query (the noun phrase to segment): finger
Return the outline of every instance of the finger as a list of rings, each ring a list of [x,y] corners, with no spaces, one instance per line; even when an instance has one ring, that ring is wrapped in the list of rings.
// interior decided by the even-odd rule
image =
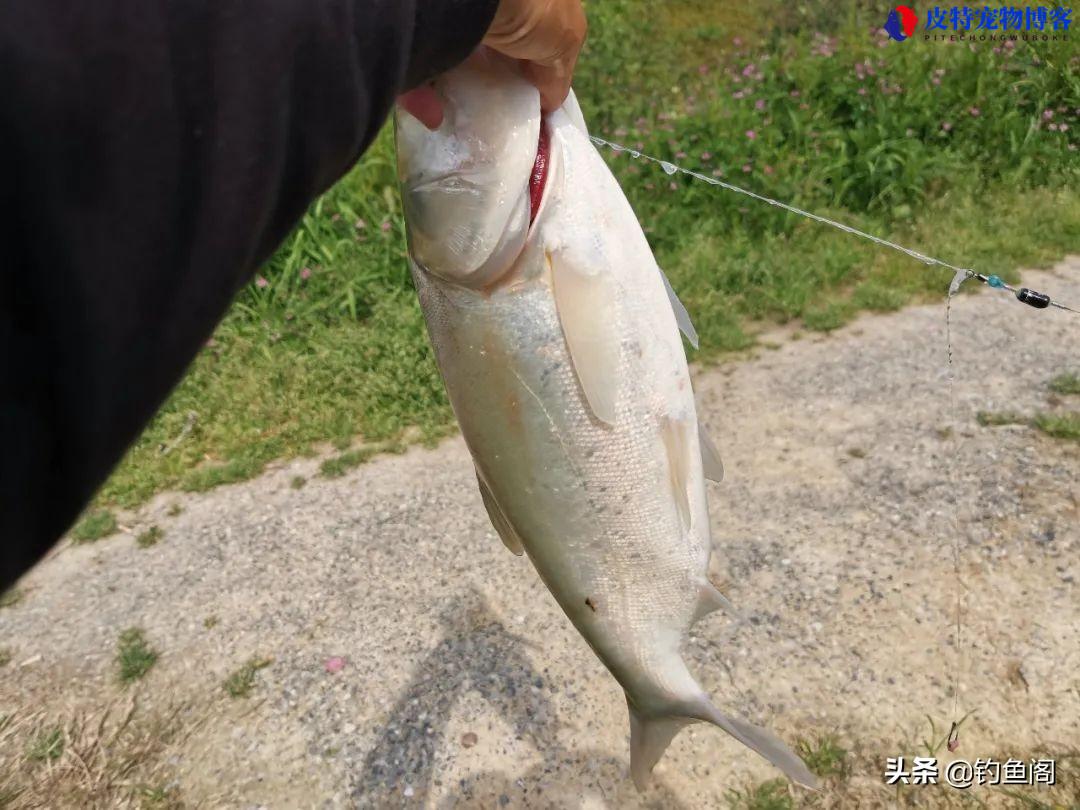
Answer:
[[[418,120],[428,128],[434,130],[441,126],[444,116],[443,104],[441,99],[432,87],[426,85],[407,92],[398,98],[398,103],[401,108]]]
[[[561,107],[567,98],[571,86],[572,70],[567,69],[562,62],[551,65],[546,65],[533,62],[526,62],[523,67],[523,71],[527,79],[536,86],[540,93],[542,111],[551,112]]]

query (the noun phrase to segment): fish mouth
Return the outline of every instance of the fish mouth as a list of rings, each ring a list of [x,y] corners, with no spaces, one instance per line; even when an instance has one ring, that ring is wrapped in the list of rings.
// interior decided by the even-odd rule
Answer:
[[[551,140],[546,115],[541,120],[539,132],[537,151],[529,183],[530,209],[530,227],[534,223],[539,213],[544,198],[551,161]]]

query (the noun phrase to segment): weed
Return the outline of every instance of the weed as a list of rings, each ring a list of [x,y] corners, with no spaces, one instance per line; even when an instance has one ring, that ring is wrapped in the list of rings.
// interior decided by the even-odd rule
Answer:
[[[27,760],[40,763],[59,759],[64,749],[64,737],[62,729],[58,727],[39,730],[28,742],[25,753]]]
[[[165,534],[157,525],[152,525],[139,534],[136,541],[139,548],[149,548],[157,544]]]
[[[341,477],[349,470],[367,461],[374,456],[377,451],[373,446],[355,450],[347,451],[338,456],[324,461],[320,466],[320,473],[327,478]]]
[[[1076,441],[1080,441],[1080,412],[1068,412],[1057,414],[1048,414],[1040,413],[1035,416],[1033,422],[1034,426],[1047,435],[1053,438]]]
[[[5,608],[13,606],[19,603],[24,598],[24,593],[22,589],[14,586],[0,593],[0,608]]]
[[[168,517],[175,517],[180,515],[183,511],[183,507],[178,503],[174,502],[169,507],[166,513]]]
[[[795,804],[789,792],[787,783],[781,779],[774,779],[749,788],[744,791],[730,790],[726,795],[726,799],[731,810],[794,810]]]
[[[1068,395],[1076,395],[1080,394],[1080,374],[1072,373],[1064,373],[1057,376],[1050,381],[1049,386],[1050,390],[1057,394]]]
[[[826,734],[814,741],[800,741],[798,745],[798,753],[812,772],[823,779],[834,778],[844,779],[850,774],[849,752],[842,747],[835,736]]]
[[[227,677],[223,685],[227,693],[234,698],[243,698],[249,695],[254,686],[257,673],[262,669],[267,667],[272,663],[272,659],[266,658],[253,657],[237,670]]]
[[[305,477],[297,475],[293,477],[290,481],[290,488],[294,490],[298,490],[302,488],[306,485],[307,481]]]
[[[216,615],[211,615],[206,617],[203,621],[203,625],[205,629],[212,629],[218,625],[220,620]]]
[[[1030,423],[1030,419],[1018,413],[1009,411],[996,412],[992,411],[979,411],[976,415],[976,421],[981,426],[1025,425]]]
[[[867,455],[867,451],[860,447],[852,447],[847,450],[848,455],[853,458],[860,459],[864,459]]]
[[[832,302],[823,307],[807,310],[803,315],[803,322],[807,329],[826,332],[832,331],[845,325],[850,321],[854,314],[853,308],[845,302]]]
[[[118,640],[116,659],[121,683],[128,684],[140,679],[151,669],[158,659],[158,654],[147,642],[143,631],[138,628],[129,628],[121,633]]]
[[[0,648],[0,668],[6,667],[11,661],[13,657],[13,653],[10,649],[5,647],[6,648]]]
[[[92,512],[85,517],[71,530],[71,539],[77,543],[83,543],[92,542],[114,533],[117,529],[117,520],[111,511],[103,509]]]

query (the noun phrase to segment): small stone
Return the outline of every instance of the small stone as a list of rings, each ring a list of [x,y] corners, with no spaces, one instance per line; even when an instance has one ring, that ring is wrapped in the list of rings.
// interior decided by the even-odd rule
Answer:
[[[338,656],[334,656],[327,659],[324,665],[326,672],[333,674],[341,672],[345,666],[345,658]]]
[[[466,748],[470,748],[474,746],[478,743],[478,735],[473,732],[467,732],[461,736],[461,745]]]

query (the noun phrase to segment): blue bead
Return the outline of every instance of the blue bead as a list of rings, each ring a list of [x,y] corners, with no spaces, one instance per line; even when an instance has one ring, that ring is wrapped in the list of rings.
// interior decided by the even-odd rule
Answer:
[[[989,286],[996,288],[1004,288],[1005,284],[1003,280],[999,276],[995,275],[991,275],[988,279]]]

